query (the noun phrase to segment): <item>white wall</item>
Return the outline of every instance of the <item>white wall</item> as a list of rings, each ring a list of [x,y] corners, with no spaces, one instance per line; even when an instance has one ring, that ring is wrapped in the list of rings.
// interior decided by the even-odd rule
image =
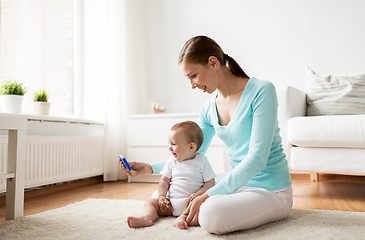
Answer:
[[[178,54],[183,44],[191,37],[198,35],[206,35],[217,41],[226,53],[235,58],[249,75],[272,81],[278,87],[289,85],[305,90],[305,66],[310,66],[318,72],[325,74],[333,73],[342,74],[361,72],[365,72],[365,1],[359,0],[303,0],[299,1],[287,0],[272,1],[268,0],[167,0],[127,0],[128,38],[127,43],[134,43],[128,45],[129,73],[129,81],[140,84],[140,90],[129,94],[139,103],[134,108],[130,109],[129,113],[148,113],[151,98],[166,106],[168,112],[198,112],[202,104],[208,96],[198,91],[192,91],[188,82],[183,76],[177,64]]]

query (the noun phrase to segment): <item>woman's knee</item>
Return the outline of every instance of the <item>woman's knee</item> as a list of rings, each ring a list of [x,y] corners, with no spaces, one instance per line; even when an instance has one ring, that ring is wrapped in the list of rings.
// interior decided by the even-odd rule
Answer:
[[[219,201],[219,196],[215,196],[210,198],[209,198],[204,202],[200,208],[199,217],[199,222],[200,226],[206,230],[207,232],[212,233],[218,234],[222,233],[220,228],[223,214],[221,207],[221,201]]]

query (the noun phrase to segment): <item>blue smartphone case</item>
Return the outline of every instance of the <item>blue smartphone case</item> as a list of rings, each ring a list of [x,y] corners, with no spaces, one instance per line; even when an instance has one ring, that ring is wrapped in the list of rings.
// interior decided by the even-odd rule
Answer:
[[[121,155],[119,155],[120,162],[121,160],[123,164],[128,170],[129,171],[133,170],[132,169],[129,164],[125,157]]]

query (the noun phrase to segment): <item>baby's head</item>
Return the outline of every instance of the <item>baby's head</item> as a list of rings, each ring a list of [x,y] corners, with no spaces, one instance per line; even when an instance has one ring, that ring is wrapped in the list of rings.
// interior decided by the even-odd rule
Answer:
[[[176,124],[172,127],[169,135],[169,149],[173,155],[178,161],[182,161],[187,160],[194,158],[196,153],[202,145],[204,138],[203,133],[199,126],[195,122],[191,121],[185,121]]]

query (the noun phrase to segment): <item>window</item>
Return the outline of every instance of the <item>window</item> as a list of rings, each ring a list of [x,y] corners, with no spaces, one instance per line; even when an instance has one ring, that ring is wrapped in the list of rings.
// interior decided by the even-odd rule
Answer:
[[[24,98],[23,105],[23,112],[28,113],[32,113],[32,105],[34,92],[43,89],[47,90],[51,104],[51,112],[55,115],[72,115],[74,112],[74,92],[73,27],[73,0],[0,0],[1,11],[0,14],[0,81],[9,80],[16,80],[23,83],[27,91]]]

